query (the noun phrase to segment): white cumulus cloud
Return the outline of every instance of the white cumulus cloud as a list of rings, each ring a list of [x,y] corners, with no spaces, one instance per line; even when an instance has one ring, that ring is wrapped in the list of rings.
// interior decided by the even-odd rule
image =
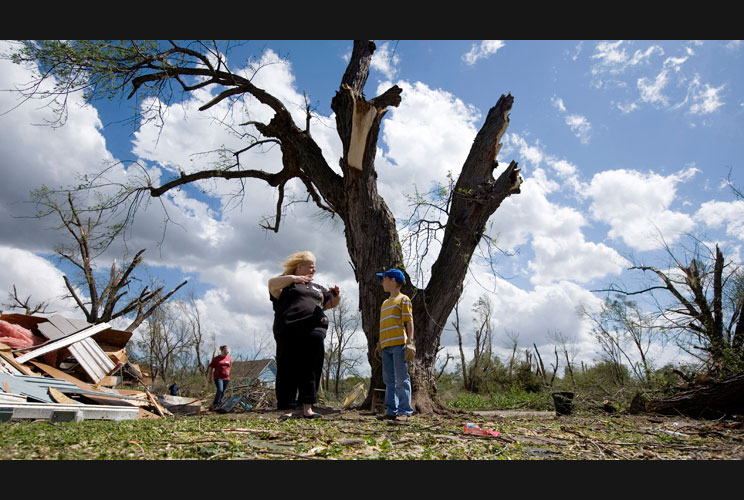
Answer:
[[[637,250],[650,250],[661,247],[660,234],[670,243],[676,241],[682,234],[691,230],[695,225],[693,218],[687,214],[670,209],[676,194],[676,185],[689,179],[698,170],[692,168],[667,176],[622,169],[600,172],[593,177],[586,192],[592,200],[590,210],[594,218],[610,225],[609,236],[614,239],[621,239],[629,246]]]
[[[400,58],[398,54],[394,52],[394,47],[391,48],[391,42],[385,42],[376,48],[371,61],[371,68],[381,72],[386,79],[390,80],[394,78],[398,71],[398,67],[400,63]]]
[[[694,215],[695,220],[710,227],[717,228],[725,225],[727,234],[732,237],[740,240],[744,240],[744,201],[739,200],[732,202],[725,202],[712,200],[702,204],[698,211]]]

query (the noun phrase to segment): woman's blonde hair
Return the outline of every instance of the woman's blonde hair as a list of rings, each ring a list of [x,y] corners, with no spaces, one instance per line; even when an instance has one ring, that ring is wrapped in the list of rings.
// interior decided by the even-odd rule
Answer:
[[[288,257],[281,265],[284,271],[281,275],[288,275],[293,273],[298,265],[304,262],[316,262],[316,258],[312,252],[308,251],[302,251],[293,254]]]

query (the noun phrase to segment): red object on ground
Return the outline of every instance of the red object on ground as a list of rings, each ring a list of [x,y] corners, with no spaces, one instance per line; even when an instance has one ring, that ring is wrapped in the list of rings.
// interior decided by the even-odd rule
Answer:
[[[496,431],[492,429],[482,429],[477,425],[469,422],[464,425],[463,431],[464,433],[481,435],[485,435],[500,436],[500,432]]]

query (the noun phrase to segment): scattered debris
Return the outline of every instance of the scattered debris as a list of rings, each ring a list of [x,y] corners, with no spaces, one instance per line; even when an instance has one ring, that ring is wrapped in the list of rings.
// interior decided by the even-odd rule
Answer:
[[[126,346],[133,333],[113,329],[106,323],[93,325],[83,321],[63,317],[55,314],[48,318],[21,314],[2,314],[0,320],[0,421],[27,419],[45,419],[51,422],[79,421],[88,419],[123,420],[142,418],[157,418],[174,415],[168,408],[186,409],[188,413],[200,412],[201,406],[195,398],[185,402],[160,401],[145,388],[141,391],[137,390],[116,389],[126,376],[142,382],[142,375],[135,365],[129,364],[126,353]]]
[[[703,377],[700,382],[688,389],[666,398],[648,401],[645,405],[645,411],[652,413],[670,415],[683,415],[698,419],[717,419],[744,414],[744,371],[724,380],[717,380],[710,377]]]
[[[354,387],[346,397],[343,402],[343,408],[348,409],[358,398],[360,394],[363,394],[364,390],[364,384],[360,382]]]
[[[201,411],[201,404],[199,400],[195,398],[191,398],[169,395],[158,395],[158,399],[163,408],[166,409],[173,414],[188,415],[198,415]]]
[[[231,397],[223,402],[221,406],[216,409],[217,413],[229,413],[233,411],[238,404],[244,397],[241,393],[241,395],[236,395]]]
[[[643,393],[638,392],[634,396],[631,401],[630,405],[627,412],[632,415],[636,415],[641,414],[646,412],[646,404],[648,401],[647,397]]]
[[[605,400],[602,404],[602,408],[605,412],[610,413],[616,413],[617,409],[609,400]]]
[[[500,431],[495,431],[492,429],[482,429],[479,425],[469,422],[464,425],[463,432],[467,434],[485,435],[489,435],[497,437],[501,435]]]

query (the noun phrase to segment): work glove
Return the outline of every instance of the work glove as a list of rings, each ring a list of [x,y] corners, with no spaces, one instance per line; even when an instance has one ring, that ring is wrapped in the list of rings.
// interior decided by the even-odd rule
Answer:
[[[378,342],[376,346],[375,353],[375,355],[377,359],[381,359],[381,355],[382,349],[380,342]]]
[[[406,362],[410,362],[415,358],[416,350],[415,344],[413,339],[409,339],[406,341],[404,358]]]

